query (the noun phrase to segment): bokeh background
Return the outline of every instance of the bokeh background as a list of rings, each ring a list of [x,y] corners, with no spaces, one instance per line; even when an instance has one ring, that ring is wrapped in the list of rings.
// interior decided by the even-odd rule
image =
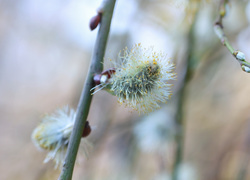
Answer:
[[[173,96],[167,105],[163,105],[161,109],[151,114],[144,116],[118,105],[116,98],[105,92],[99,92],[94,95],[88,120],[94,128],[91,134],[88,138],[93,146],[87,159],[79,156],[78,163],[75,168],[73,179],[100,180],[135,180],[139,179],[150,180],[169,180],[173,165],[175,146],[173,137],[178,131],[174,119],[176,111],[176,96],[183,79],[183,61],[186,57],[186,51],[190,45],[187,41],[189,28],[193,21],[193,9],[199,5],[194,31],[194,41],[192,45],[195,56],[199,59],[193,71],[193,77],[186,87],[184,110],[185,132],[184,161],[180,169],[179,175],[182,180],[245,180],[250,179],[249,155],[250,151],[250,75],[242,71],[238,63],[220,43],[213,31],[213,24],[218,14],[218,8],[219,0],[204,1],[168,0],[120,0],[116,2],[105,58],[117,59],[117,54],[126,46],[130,47],[136,43],[141,43],[145,47],[154,46],[155,51],[161,51],[168,54],[169,58],[176,63],[178,76],[173,89]],[[90,18],[96,14],[96,9],[100,6],[101,0],[0,0],[0,164],[0,180],[48,180],[57,179],[60,171],[54,169],[53,162],[42,164],[47,152],[39,152],[32,143],[30,137],[33,130],[39,123],[44,115],[52,113],[58,108],[68,105],[72,108],[76,108],[85,79],[95,41],[97,30],[91,32],[88,25]],[[244,52],[246,56],[246,60],[250,60],[250,2],[246,0],[232,0],[230,4],[230,10],[226,17],[224,22],[226,34],[234,47]],[[109,62],[105,64],[106,68],[110,66]]]

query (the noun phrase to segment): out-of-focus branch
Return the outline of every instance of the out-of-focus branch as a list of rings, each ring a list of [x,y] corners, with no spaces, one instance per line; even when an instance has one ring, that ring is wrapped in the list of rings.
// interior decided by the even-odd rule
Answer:
[[[234,49],[228,40],[224,32],[223,25],[222,21],[225,16],[227,12],[227,8],[228,6],[229,0],[221,0],[219,8],[219,15],[218,19],[215,23],[214,26],[214,30],[217,36],[220,40],[223,46],[224,45],[226,47],[239,63],[240,63],[242,70],[248,73],[250,73],[250,63],[246,61],[245,60],[245,56],[243,52],[235,50]]]
[[[174,162],[172,176],[172,180],[178,180],[180,179],[179,172],[181,165],[183,162],[184,151],[185,133],[185,119],[184,105],[186,101],[186,92],[187,86],[193,74],[193,70],[192,65],[196,60],[194,53],[195,44],[194,39],[194,29],[197,18],[197,14],[199,9],[198,5],[194,10],[193,21],[190,27],[188,35],[187,34],[188,48],[186,54],[185,65],[183,69],[181,70],[184,72],[184,76],[182,82],[182,84],[177,94],[178,98],[177,105],[177,109],[175,117],[175,121],[178,129],[177,133],[175,136],[176,149]]]
[[[248,169],[250,161],[250,155],[249,157],[248,153],[250,150],[250,126],[249,119],[247,120],[248,122],[246,130],[246,135],[242,149],[243,150],[242,154],[243,158],[242,156],[240,165],[239,170],[239,171],[238,175],[237,180],[246,180],[248,175]]]
[[[64,164],[59,179],[62,180],[71,180],[72,178],[73,171],[76,158],[81,138],[84,127],[88,114],[92,98],[90,90],[94,85],[93,77],[95,73],[100,73],[103,68],[103,58],[105,53],[106,45],[109,33],[110,26],[114,7],[116,0],[104,0],[102,5],[98,10],[98,14],[101,15],[99,32],[98,33],[93,53],[92,58],[87,77],[83,89],[78,106],[77,110],[76,119],[72,133],[70,139]]]

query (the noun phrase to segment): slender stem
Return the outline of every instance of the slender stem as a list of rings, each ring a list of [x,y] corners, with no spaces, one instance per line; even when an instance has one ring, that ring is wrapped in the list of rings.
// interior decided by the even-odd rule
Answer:
[[[215,23],[214,26],[214,30],[216,34],[221,41],[222,45],[224,45],[230,52],[235,58],[238,61],[242,68],[242,70],[249,73],[250,71],[250,63],[246,61],[245,62],[245,57],[238,57],[237,55],[239,52],[244,55],[243,53],[239,51],[235,51],[235,50],[230,43],[227,38],[224,32],[223,25],[222,21],[225,16],[227,12],[226,10],[227,10],[226,6],[228,5],[229,1],[230,0],[221,0],[219,8],[219,14],[218,19]]]
[[[193,22],[190,28],[188,36],[188,42],[187,57],[185,62],[185,66],[182,71],[184,72],[184,78],[181,86],[177,95],[178,96],[177,109],[175,120],[176,120],[176,124],[178,129],[177,133],[175,137],[176,147],[176,151],[174,164],[172,176],[172,180],[178,180],[178,174],[179,168],[183,160],[184,148],[185,131],[184,110],[184,106],[186,98],[186,91],[187,85],[190,80],[192,76],[193,67],[192,67],[196,61],[195,57],[194,56],[194,26],[196,21],[197,11],[198,7],[195,12]]]
[[[100,73],[103,68],[103,58],[105,53],[106,45],[109,33],[109,31],[115,3],[116,0],[104,0],[101,9],[102,16],[99,31],[97,37],[93,54],[91,62],[86,81],[85,82],[78,106],[77,110],[76,119],[72,133],[70,139],[64,164],[59,179],[62,180],[71,180],[72,178],[73,171],[76,158],[82,134],[84,127],[88,114],[92,98],[90,90],[94,85],[93,77],[95,73]]]

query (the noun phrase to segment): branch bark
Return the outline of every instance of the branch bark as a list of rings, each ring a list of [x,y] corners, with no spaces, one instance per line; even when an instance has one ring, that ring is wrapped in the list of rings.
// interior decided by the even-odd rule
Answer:
[[[71,180],[72,178],[73,171],[76,158],[81,138],[81,137],[91,104],[92,96],[90,90],[95,84],[94,83],[93,77],[95,73],[100,73],[103,69],[103,59],[105,52],[107,41],[108,38],[113,11],[116,0],[104,0],[103,3],[97,12],[102,14],[100,26],[95,45],[94,51],[92,57],[91,62],[88,73],[83,89],[77,109],[76,119],[72,133],[70,139],[64,164],[59,178],[61,180]]]

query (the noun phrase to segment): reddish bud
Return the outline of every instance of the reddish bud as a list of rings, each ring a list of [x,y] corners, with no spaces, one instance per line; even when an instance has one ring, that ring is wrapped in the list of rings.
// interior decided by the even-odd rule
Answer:
[[[111,69],[108,69],[102,72],[101,74],[104,75],[108,75],[108,78],[110,78],[112,74],[113,74],[117,71],[113,68],[109,68]]]
[[[93,30],[97,27],[101,20],[101,15],[103,14],[99,13],[97,15],[91,18],[90,23],[89,25],[91,30]]]
[[[82,135],[82,137],[87,137],[91,132],[91,128],[88,121],[86,121],[84,129]]]
[[[110,76],[116,72],[117,71],[113,68],[109,68],[111,69],[108,69],[104,71],[100,74],[95,74],[93,80],[94,78],[95,85],[98,85],[102,83],[107,83],[105,82],[109,80],[108,79],[112,77]],[[105,80],[101,79],[104,78]],[[105,78],[103,77],[106,76]]]

